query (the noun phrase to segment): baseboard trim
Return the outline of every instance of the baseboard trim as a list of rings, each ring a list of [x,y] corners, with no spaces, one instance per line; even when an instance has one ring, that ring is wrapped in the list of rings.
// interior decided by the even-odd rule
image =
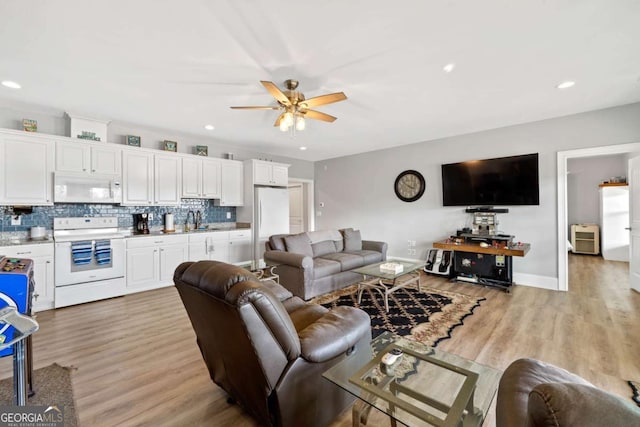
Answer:
[[[537,275],[522,273],[513,273],[514,284],[525,286],[558,291],[559,290],[557,277],[553,277]]]

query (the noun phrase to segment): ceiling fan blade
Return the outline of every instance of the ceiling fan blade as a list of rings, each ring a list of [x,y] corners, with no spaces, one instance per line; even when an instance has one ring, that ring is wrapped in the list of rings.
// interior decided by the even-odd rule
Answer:
[[[285,115],[286,112],[283,112],[283,113],[279,115],[274,124],[274,127],[278,127],[283,119]]]
[[[261,84],[269,91],[272,96],[282,104],[286,106],[290,106],[291,104],[290,100],[287,97],[274,83],[267,81],[261,81]]]
[[[259,110],[279,110],[280,108],[281,107],[271,106],[232,106],[229,108],[234,109],[240,109]]]
[[[324,121],[327,122],[332,122],[336,120],[338,118],[318,111],[312,110],[308,110],[304,112],[304,117],[307,118]]]
[[[319,106],[337,102],[342,101],[347,99],[346,95],[342,92],[337,92],[339,93],[334,93],[320,96],[307,99],[299,103],[302,108],[311,108]]]

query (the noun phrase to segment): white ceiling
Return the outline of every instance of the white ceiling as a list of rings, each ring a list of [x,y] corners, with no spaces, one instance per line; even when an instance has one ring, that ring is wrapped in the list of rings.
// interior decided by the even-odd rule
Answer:
[[[640,101],[640,2],[636,0],[500,0],[466,1],[457,0],[351,1],[166,0],[104,1],[68,0],[46,1],[25,0],[0,2],[0,80],[17,80],[24,89],[13,90],[0,86],[0,98],[42,105],[89,116],[182,131],[274,154],[309,160],[319,160]],[[287,77],[297,79],[306,98],[344,90],[349,100],[316,108],[339,118],[333,123],[307,120],[307,129],[292,137],[272,126],[278,112],[229,110],[231,105],[276,105],[259,81],[270,80],[281,86]],[[566,79],[577,82],[573,88],[559,91],[555,86]],[[447,75],[442,69],[448,63],[456,63],[456,69]],[[212,132],[202,127],[209,123],[217,128]]]

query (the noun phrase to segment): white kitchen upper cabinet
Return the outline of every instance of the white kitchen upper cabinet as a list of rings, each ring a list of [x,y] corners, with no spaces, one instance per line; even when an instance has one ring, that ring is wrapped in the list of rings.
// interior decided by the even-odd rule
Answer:
[[[56,141],[56,151],[55,170],[58,172],[69,172],[90,173],[116,175],[121,175],[121,148],[103,143],[100,145],[93,145],[88,142]]]
[[[182,162],[182,198],[198,198],[202,197],[202,160],[200,159],[183,157]]]
[[[253,174],[253,184],[258,185],[281,186],[288,186],[288,169],[289,165],[253,159],[249,161],[251,165]]]
[[[204,198],[211,199],[220,198],[221,192],[221,164],[219,160],[215,159],[205,159],[202,164],[202,194]]]
[[[122,205],[144,206],[153,204],[154,157],[152,153],[127,150],[123,152],[123,180]]]
[[[244,203],[244,191],[243,168],[243,162],[227,160],[223,160],[221,167],[221,193],[219,202],[215,202],[217,206],[242,206]]]
[[[121,147],[114,147],[107,145],[102,146],[95,146],[91,147],[91,160],[90,164],[91,168],[91,173],[102,174],[111,174],[120,176],[121,172]]]
[[[192,198],[215,199],[220,198],[221,188],[221,171],[219,159],[202,159],[186,157],[182,159],[182,198]]]
[[[272,167],[272,180],[274,185],[281,186],[288,186],[288,166],[283,166],[274,164]]]
[[[180,204],[182,182],[181,164],[182,166],[181,158],[174,155],[166,156],[156,155],[154,162],[154,204],[164,206]]]
[[[52,190],[52,178],[54,167],[54,141],[38,137],[32,137],[25,135],[4,134],[0,133],[0,205],[53,205]]]

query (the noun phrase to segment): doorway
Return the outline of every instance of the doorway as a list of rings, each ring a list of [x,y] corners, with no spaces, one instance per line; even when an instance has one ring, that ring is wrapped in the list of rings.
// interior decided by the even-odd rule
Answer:
[[[308,231],[313,231],[315,228],[313,206],[313,180],[294,178],[290,178],[288,186],[289,194],[289,219],[290,233],[295,234]]]
[[[557,234],[558,260],[558,290],[564,291],[568,291],[568,258],[569,240],[567,239],[569,227],[568,210],[568,163],[569,159],[573,159],[604,156],[609,156],[619,154],[636,154],[640,153],[640,143],[624,144],[565,151],[557,152],[557,174],[558,226]]]

